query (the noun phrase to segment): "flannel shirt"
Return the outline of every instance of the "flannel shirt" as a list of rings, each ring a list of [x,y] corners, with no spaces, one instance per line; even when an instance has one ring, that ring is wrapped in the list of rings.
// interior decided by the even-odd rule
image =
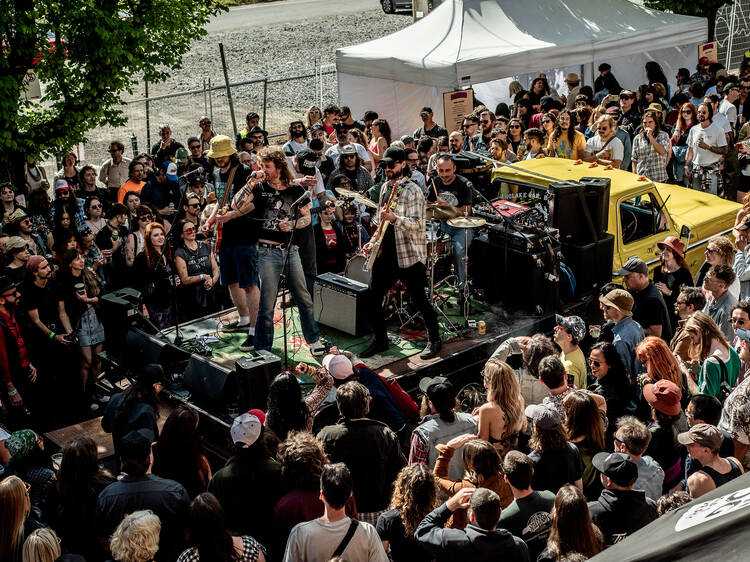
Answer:
[[[426,244],[424,210],[425,200],[423,193],[420,187],[412,181],[408,180],[394,210],[397,220],[390,226],[394,229],[398,263],[399,267],[403,269],[407,268],[418,262],[424,263],[426,256]],[[386,182],[381,189],[379,201],[378,220],[379,225],[381,208],[386,205],[392,190],[391,182]]]
[[[636,173],[642,175],[655,182],[666,182],[668,178],[666,167],[667,152],[663,155],[659,155],[649,140],[643,134],[637,134],[633,140],[632,153],[632,162],[636,162]],[[656,137],[656,141],[665,148],[666,151],[671,151],[671,146],[669,136],[664,131],[660,131]]]
[[[428,446],[416,432],[412,432],[411,444],[408,459],[408,464],[427,464],[428,458]]]

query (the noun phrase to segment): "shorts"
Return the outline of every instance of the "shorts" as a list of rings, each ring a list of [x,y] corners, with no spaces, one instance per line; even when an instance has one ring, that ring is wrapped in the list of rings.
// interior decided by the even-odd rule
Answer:
[[[236,283],[243,289],[259,285],[257,262],[257,247],[253,245],[242,246],[236,245],[235,246],[222,244],[220,248],[219,255],[220,281],[221,285],[226,286]]]
[[[105,335],[104,328],[98,318],[94,308],[90,308],[81,316],[80,328],[78,331],[78,345],[81,347],[88,347],[97,345],[105,341]]]

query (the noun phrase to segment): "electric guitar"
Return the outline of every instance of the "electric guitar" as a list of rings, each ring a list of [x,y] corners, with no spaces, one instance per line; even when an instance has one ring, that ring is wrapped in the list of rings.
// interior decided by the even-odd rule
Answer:
[[[385,220],[381,222],[375,235],[370,254],[366,262],[363,266],[363,271],[370,271],[372,268],[376,259],[380,253],[383,239],[390,223],[389,221]],[[406,183],[410,181],[410,177],[402,177],[393,188],[385,207],[391,211],[394,211]]]

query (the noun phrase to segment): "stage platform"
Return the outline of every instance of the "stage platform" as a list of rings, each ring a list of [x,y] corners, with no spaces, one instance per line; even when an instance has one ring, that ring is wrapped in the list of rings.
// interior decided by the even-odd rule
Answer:
[[[454,294],[446,294],[450,305],[443,308],[444,315],[438,314],[443,343],[440,355],[429,360],[420,360],[419,354],[427,343],[426,333],[417,320],[415,324],[400,329],[404,318],[393,317],[388,323],[389,349],[362,362],[387,378],[397,378],[405,390],[416,389],[419,379],[425,376],[448,375],[460,379],[476,374],[497,346],[508,337],[550,331],[554,324],[554,316],[523,317],[500,321],[495,311],[477,299],[472,299],[470,321],[486,323],[486,334],[479,334],[477,327],[466,326]],[[184,347],[198,343],[210,349],[211,360],[229,369],[233,369],[235,361],[253,353],[240,351],[239,347],[247,336],[247,332],[224,332],[222,327],[238,318],[236,309],[231,309],[180,325],[180,333]],[[318,366],[322,357],[313,357],[302,335],[296,308],[291,306],[287,311],[287,362],[291,367],[300,362]],[[372,338],[370,333],[357,337],[320,324],[321,337],[333,345],[356,355],[368,346]],[[274,320],[275,328],[272,352],[284,360],[283,339],[283,317],[281,307],[276,307]],[[162,332],[172,343],[175,338],[175,328],[171,328]]]

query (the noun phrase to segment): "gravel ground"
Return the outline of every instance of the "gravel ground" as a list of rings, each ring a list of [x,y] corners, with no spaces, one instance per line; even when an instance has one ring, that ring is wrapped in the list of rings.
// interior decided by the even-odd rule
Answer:
[[[320,64],[334,64],[336,48],[376,39],[408,26],[412,21],[411,16],[385,14],[378,9],[354,15],[346,15],[335,18],[313,18],[303,22],[285,23],[245,31],[209,35],[194,43],[191,50],[183,59],[183,68],[174,72],[165,83],[149,85],[149,96],[153,96],[203,88],[203,81],[210,78],[213,85],[224,83],[218,45],[223,42],[230,83],[268,75],[295,75],[306,69],[313,69],[316,57]],[[217,89],[208,100],[202,93],[152,102],[149,109],[151,142],[158,140],[157,123],[170,122],[175,138],[183,143],[188,136],[198,132],[197,120],[204,112],[213,114],[214,131],[227,134],[231,129],[231,119],[225,92]],[[266,129],[272,134],[284,134],[290,119],[302,117],[309,106],[316,102],[314,78],[268,84],[267,98]],[[123,128],[98,128],[89,133],[85,151],[86,160],[98,164],[104,161],[110,138],[118,138],[126,144],[126,157],[131,155],[130,138],[135,133],[139,151],[146,150],[145,103],[133,103],[125,108],[129,121]],[[263,84],[254,84],[235,88],[232,92],[238,129],[244,127],[244,115],[251,110],[262,115]],[[336,74],[332,72],[324,76],[323,104],[337,102]],[[140,84],[130,99],[142,98],[145,91]]]

